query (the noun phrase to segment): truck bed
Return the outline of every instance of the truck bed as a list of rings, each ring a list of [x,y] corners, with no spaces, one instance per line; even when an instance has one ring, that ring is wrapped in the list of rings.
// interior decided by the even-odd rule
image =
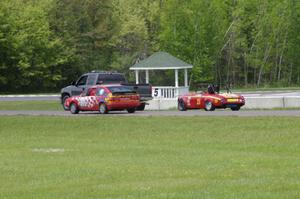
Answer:
[[[152,86],[149,84],[141,84],[127,83],[123,83],[121,84],[133,90],[139,94],[141,98],[141,101],[145,101],[153,99],[152,98]]]

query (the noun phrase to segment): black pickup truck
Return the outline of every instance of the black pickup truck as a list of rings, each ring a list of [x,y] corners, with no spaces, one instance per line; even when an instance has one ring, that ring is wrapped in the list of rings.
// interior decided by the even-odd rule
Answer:
[[[140,96],[141,100],[141,105],[136,109],[139,110],[144,110],[147,101],[152,99],[152,86],[149,84],[136,84],[128,83],[124,75],[125,74],[115,72],[97,71],[92,71],[92,72],[81,75],[78,80],[73,82],[68,86],[61,89],[61,102],[65,110],[68,110],[68,108],[64,106],[64,101],[71,96],[74,96],[79,95],[84,91],[91,86],[99,84],[121,84],[137,92]]]

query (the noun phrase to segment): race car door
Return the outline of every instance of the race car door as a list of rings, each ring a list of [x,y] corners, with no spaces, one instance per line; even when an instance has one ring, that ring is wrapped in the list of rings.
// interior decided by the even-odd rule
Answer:
[[[201,106],[202,96],[200,95],[194,95],[196,96],[192,96],[188,98],[188,106],[191,108],[196,108],[194,109],[201,108]]]
[[[79,101],[79,105],[81,110],[91,111],[98,110],[98,103],[97,99],[95,95],[96,93],[96,88],[92,88],[88,89],[88,90],[85,97],[84,94],[80,97],[78,101]]]

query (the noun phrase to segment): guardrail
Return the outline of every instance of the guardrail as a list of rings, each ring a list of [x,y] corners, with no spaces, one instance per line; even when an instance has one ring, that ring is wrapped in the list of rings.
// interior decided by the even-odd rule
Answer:
[[[245,97],[246,103],[244,107],[242,108],[251,109],[263,109],[282,108],[289,108],[300,107],[300,96],[267,96],[265,97]]]

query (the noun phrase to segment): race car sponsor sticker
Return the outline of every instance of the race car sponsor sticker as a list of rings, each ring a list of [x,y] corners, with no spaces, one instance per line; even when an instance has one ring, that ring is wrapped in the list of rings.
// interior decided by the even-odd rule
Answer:
[[[239,100],[237,99],[227,99],[228,102],[237,102]]]

